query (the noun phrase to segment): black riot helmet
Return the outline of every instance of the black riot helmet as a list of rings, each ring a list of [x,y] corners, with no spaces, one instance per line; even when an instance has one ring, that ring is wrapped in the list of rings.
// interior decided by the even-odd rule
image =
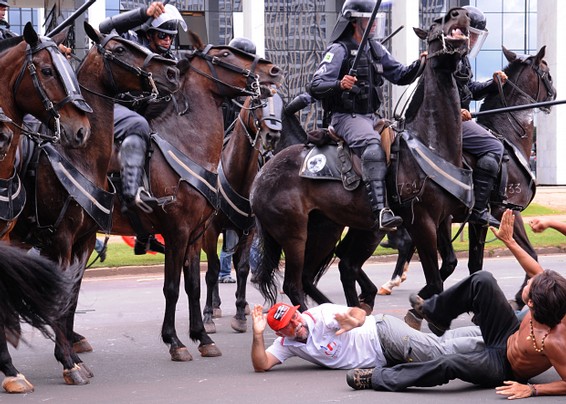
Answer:
[[[1,0],[0,1],[0,6],[9,7],[10,7],[10,6],[7,1]]]
[[[240,37],[236,37],[238,38],[233,38],[228,45],[232,47],[236,48],[250,54],[256,54],[256,46],[253,41],[250,40],[246,38]]]
[[[354,18],[370,18],[377,1],[375,0],[346,0],[342,8],[342,16],[350,20]]]
[[[466,10],[470,19],[470,26],[473,28],[484,31],[486,28],[486,20],[485,16],[482,11],[475,7],[471,6],[463,6],[462,8]]]

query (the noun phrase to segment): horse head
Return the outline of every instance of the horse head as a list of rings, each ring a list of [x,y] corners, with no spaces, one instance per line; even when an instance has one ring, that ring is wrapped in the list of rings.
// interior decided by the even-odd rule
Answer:
[[[24,29],[23,41],[2,55],[3,73],[3,81],[9,83],[12,87],[10,92],[13,96],[14,109],[17,109],[21,116],[27,113],[34,115],[50,128],[53,133],[53,141],[59,141],[72,147],[82,147],[90,136],[90,126],[87,113],[93,112],[82,96],[74,72],[66,58],[59,51],[58,46],[65,38],[65,31],[53,39],[39,36],[35,31],[31,23],[27,23]]]
[[[205,45],[196,33],[189,31],[189,35],[194,46],[194,50],[186,54],[186,60],[179,63],[181,71],[189,69],[210,80],[209,88],[218,98],[233,98],[239,96],[260,96],[260,86],[279,86],[283,77],[281,69],[269,61],[258,56],[227,45]]]
[[[141,96],[135,95],[139,101],[144,97],[155,98],[160,94],[166,96],[178,90],[179,86],[179,71],[176,67],[176,62],[158,55],[132,41],[123,38],[114,32],[107,35],[102,35],[86,22],[84,23],[85,31],[89,37],[95,44],[96,51],[92,51],[87,57],[95,58],[100,57],[102,62],[92,64],[93,68],[103,64],[106,71],[103,79],[106,92],[113,96],[127,92],[140,92]]]
[[[417,28],[413,28],[418,37],[427,41],[427,64],[432,64],[432,68],[439,68],[454,71],[461,58],[468,50],[469,39],[468,36],[468,31],[470,20],[465,9],[461,8],[452,8],[443,17],[436,19],[427,31]]]
[[[248,97],[245,102],[240,112],[238,119],[243,122],[253,147],[258,147],[259,152],[263,155],[274,150],[280,140],[282,127],[282,122],[281,113],[283,108],[283,102],[281,98],[278,94],[271,91],[266,87],[262,87],[262,93],[261,97]]]

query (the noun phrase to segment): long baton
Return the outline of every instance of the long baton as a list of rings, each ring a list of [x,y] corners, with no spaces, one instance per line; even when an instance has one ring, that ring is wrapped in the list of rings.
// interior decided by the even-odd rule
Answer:
[[[361,40],[358,50],[351,68],[350,69],[348,74],[352,76],[357,76],[357,67],[359,63],[362,53],[367,43],[369,36],[371,30],[381,3],[381,0],[378,0],[373,10]]]
[[[77,18],[93,4],[94,4],[96,0],[88,0],[73,13],[63,21],[51,31],[45,35],[48,37],[51,37],[57,34],[67,27],[71,25]]]
[[[386,37],[381,41],[382,44],[386,43],[388,41],[400,31],[405,27],[402,25],[399,27],[394,31]]]
[[[476,117],[494,114],[509,112],[531,109],[544,107],[562,104],[566,104],[566,100],[556,100],[554,101],[550,101],[542,102],[520,105],[506,107],[488,110],[471,113],[472,118],[476,118]]]

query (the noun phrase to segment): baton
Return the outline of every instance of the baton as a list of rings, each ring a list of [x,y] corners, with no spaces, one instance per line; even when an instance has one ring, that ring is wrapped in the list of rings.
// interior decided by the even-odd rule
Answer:
[[[566,100],[556,100],[554,101],[550,101],[519,105],[500,108],[482,111],[471,113],[472,118],[476,118],[476,117],[494,114],[500,113],[517,111],[529,109],[539,108],[561,104],[565,104]]]
[[[367,43],[370,32],[374,22],[379,8],[382,0],[378,0],[373,10],[365,30],[352,66],[349,71],[348,75],[355,76],[357,75],[357,67],[361,58],[361,54],[365,47]]]
[[[58,25],[52,30],[46,34],[47,37],[51,37],[57,34],[67,27],[71,25],[77,18],[93,4],[97,0],[87,0],[86,2],[67,18]]]

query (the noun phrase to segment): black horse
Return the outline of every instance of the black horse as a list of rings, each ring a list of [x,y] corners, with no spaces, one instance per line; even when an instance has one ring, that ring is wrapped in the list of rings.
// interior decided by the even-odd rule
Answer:
[[[302,167],[311,167],[318,172],[325,170],[323,151],[315,152],[305,161],[309,149],[299,145],[287,148],[269,161],[256,178],[252,191],[252,208],[256,216],[257,230],[263,242],[263,256],[254,278],[265,298],[272,303],[276,300],[276,286],[272,275],[278,267],[281,251],[285,252],[285,276],[283,289],[292,302],[306,309],[305,292],[319,303],[329,300],[316,287],[312,281],[312,274],[305,274],[305,268],[321,263],[331,253],[345,226],[349,226],[350,237],[342,245],[340,269],[345,291],[354,289],[355,281],[367,283],[367,277],[361,270],[361,266],[372,253],[384,234],[375,231],[367,196],[361,187],[346,192],[341,182],[332,180],[315,180],[299,176]],[[467,51],[467,34],[469,19],[464,9],[451,9],[441,22],[432,24],[428,32],[415,28],[417,35],[428,42],[428,60],[414,97],[408,110],[404,133],[399,141],[399,151],[396,155],[396,173],[390,172],[390,198],[397,214],[401,215],[416,240],[427,282],[420,294],[426,297],[443,289],[436,258],[437,232],[440,225],[459,210],[465,213],[471,194],[471,172],[462,168],[461,137],[461,125],[458,93],[452,75],[462,54]],[[440,176],[444,176],[447,170],[457,177],[458,190],[449,193]],[[375,297],[375,287],[366,290],[362,287],[362,299],[372,308]],[[436,160],[425,169],[443,166],[440,175],[423,171],[418,159],[425,161]],[[345,296],[349,306],[359,305],[358,296]]]
[[[480,115],[478,122],[494,132],[501,138],[505,148],[505,156],[502,168],[502,187],[506,196],[502,204],[498,189],[494,191],[491,204],[493,216],[500,219],[506,207],[514,207],[516,217],[513,236],[520,246],[537,260],[537,255],[527,236],[520,211],[526,208],[534,198],[536,190],[535,180],[528,163],[534,136],[534,108],[516,112]],[[498,92],[487,96],[479,111],[485,111],[505,107],[552,100],[556,95],[549,69],[545,59],[545,47],[543,46],[536,55],[518,55],[503,47],[503,52],[509,63],[504,70],[508,77],[508,81]],[[393,238],[394,247],[400,251],[395,270],[390,281],[386,282],[380,289],[380,294],[390,294],[393,287],[399,286],[415,250],[413,243],[406,230],[399,228]],[[469,237],[470,253],[468,266],[471,273],[482,269],[487,228],[469,224]],[[442,261],[441,275],[444,280],[453,272],[457,264],[457,259],[448,236],[439,246]],[[517,303],[522,304],[521,296],[522,286],[516,296]]]

